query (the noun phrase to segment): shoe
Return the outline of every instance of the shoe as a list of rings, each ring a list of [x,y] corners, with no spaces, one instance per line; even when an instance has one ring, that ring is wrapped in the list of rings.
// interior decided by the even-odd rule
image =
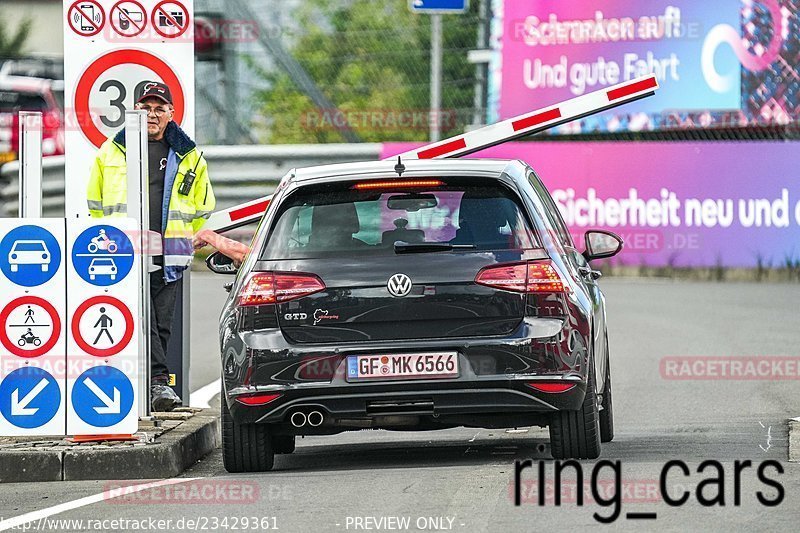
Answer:
[[[180,397],[176,394],[172,388],[164,384],[156,384],[151,384],[151,410],[154,412],[167,412],[171,411],[182,404]]]

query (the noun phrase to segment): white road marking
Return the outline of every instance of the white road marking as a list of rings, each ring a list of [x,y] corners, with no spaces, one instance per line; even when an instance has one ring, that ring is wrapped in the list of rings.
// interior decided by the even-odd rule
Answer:
[[[206,408],[210,407],[209,403],[214,396],[220,393],[221,389],[221,379],[220,379],[208,384],[190,394],[190,407]]]
[[[104,492],[28,513],[15,517],[6,520],[0,521],[0,532],[20,527],[34,521],[39,521],[52,516],[58,514],[108,500],[113,498],[110,491],[104,491]],[[125,487],[124,495],[127,495],[158,487],[194,481],[203,478],[175,478]]]

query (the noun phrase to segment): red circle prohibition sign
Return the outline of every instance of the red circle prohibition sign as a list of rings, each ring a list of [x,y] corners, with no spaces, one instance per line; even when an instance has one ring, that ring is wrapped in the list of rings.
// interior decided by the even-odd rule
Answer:
[[[90,298],[85,301],[78,307],[73,315],[71,326],[72,335],[75,341],[81,349],[90,355],[98,357],[107,357],[115,355],[124,349],[129,343],[133,335],[134,324],[132,314],[128,308],[122,301],[110,296],[101,295]],[[102,349],[89,345],[81,335],[80,326],[81,319],[85,312],[91,307],[98,304],[105,304],[113,306],[121,312],[125,320],[125,331],[119,343],[109,348]]]
[[[106,16],[103,7],[97,2],[93,0],[85,0],[87,4],[91,4],[93,9],[97,8],[101,16],[101,20],[98,24],[94,19],[87,17],[81,6],[79,6],[83,0],[77,0],[72,4],[67,12],[67,18],[71,29],[80,36],[89,37],[93,36],[99,33],[105,23]],[[90,31],[90,33],[84,33],[82,24],[79,24],[79,28],[75,27],[73,19],[73,10],[76,10],[80,21],[87,20],[91,23],[89,24],[94,27],[94,30],[84,30],[86,31]]]
[[[61,322],[57,311],[51,303],[41,298],[33,296],[24,296],[11,301],[0,313],[0,340],[5,348],[11,353],[20,357],[31,358],[40,356],[51,350],[58,340],[61,332]],[[53,324],[53,331],[48,341],[39,347],[32,350],[22,350],[11,341],[8,337],[5,329],[5,325],[11,312],[20,306],[29,304],[36,305],[43,308],[49,315]]]
[[[185,6],[176,0],[164,0],[160,2],[153,8],[151,16],[151,22],[153,27],[157,33],[166,38],[176,38],[182,35],[188,28],[190,23],[189,16],[189,12]],[[182,11],[185,18],[184,24],[183,26],[177,25],[177,21],[163,8],[164,4],[173,4],[178,6]],[[171,23],[175,27],[177,27],[179,31],[175,33],[167,33],[160,30],[156,18],[159,14],[163,14]]]
[[[110,52],[94,61],[84,72],[79,81],[76,88],[74,106],[76,115],[82,131],[89,141],[94,145],[99,148],[106,139],[105,135],[102,133],[91,118],[89,104],[90,94],[92,87],[102,73],[117,65],[126,64],[134,64],[146,67],[156,73],[171,90],[173,97],[175,112],[173,120],[180,126],[184,115],[185,96],[180,81],[169,65],[159,58],[149,53],[139,50],[124,49]]]
[[[120,0],[114,5],[110,11],[110,22],[113,29],[120,35],[124,37],[134,37],[140,34],[145,28],[147,24],[147,16],[146,11],[142,4],[135,0]],[[127,19],[129,25],[132,25],[136,30],[132,33],[125,33],[121,27],[121,21],[119,29],[114,23],[113,15],[115,11],[123,12],[122,5],[126,3],[135,4],[141,11],[143,15],[141,25],[140,27],[134,22],[126,10],[123,16]]]

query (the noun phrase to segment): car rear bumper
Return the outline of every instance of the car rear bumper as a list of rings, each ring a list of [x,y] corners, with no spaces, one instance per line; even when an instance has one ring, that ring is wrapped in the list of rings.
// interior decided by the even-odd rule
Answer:
[[[547,414],[558,411],[579,409],[585,394],[585,381],[575,378],[561,380],[528,378],[500,381],[486,381],[467,383],[462,381],[390,382],[361,384],[345,387],[289,387],[273,386],[239,390],[228,394],[230,411],[237,423],[255,423],[288,424],[293,413],[300,411],[307,413],[315,410],[322,413],[328,426],[334,426],[342,420],[365,419],[393,416],[414,416],[440,418],[445,421],[450,417],[464,415]],[[245,405],[237,401],[237,397],[251,395],[258,391],[281,394],[278,398],[268,404],[259,406]],[[555,381],[574,383],[570,390],[557,393],[547,393],[535,390],[528,383],[544,382],[551,383]]]

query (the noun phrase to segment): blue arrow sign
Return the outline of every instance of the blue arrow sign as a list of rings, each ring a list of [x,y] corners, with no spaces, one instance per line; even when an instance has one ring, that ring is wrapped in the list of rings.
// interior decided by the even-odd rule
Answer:
[[[107,366],[97,366],[84,372],[76,381],[71,394],[73,409],[80,419],[90,425],[97,427],[109,427],[121,422],[128,414],[133,406],[134,394],[133,386],[124,373],[115,368]]]
[[[134,251],[132,242],[123,231],[115,227],[107,225],[96,225],[85,230],[76,238],[72,251],[72,259],[74,267],[79,276],[92,285],[101,286],[108,286],[116,284],[126,277],[131,270],[134,262]]]
[[[29,429],[40,427],[52,420],[58,411],[61,403],[61,393],[55,378],[46,371],[35,367],[24,367],[11,372],[0,384],[0,414],[10,423],[18,427]]]
[[[418,13],[439,14],[448,14],[463,13],[467,11],[469,6],[468,0],[409,0],[409,6],[412,12]]]
[[[18,285],[29,287],[41,285],[50,280],[59,269],[61,258],[61,253],[59,244],[55,237],[47,230],[39,226],[31,225],[24,225],[14,229],[5,236],[0,243],[0,269],[10,281]]]

